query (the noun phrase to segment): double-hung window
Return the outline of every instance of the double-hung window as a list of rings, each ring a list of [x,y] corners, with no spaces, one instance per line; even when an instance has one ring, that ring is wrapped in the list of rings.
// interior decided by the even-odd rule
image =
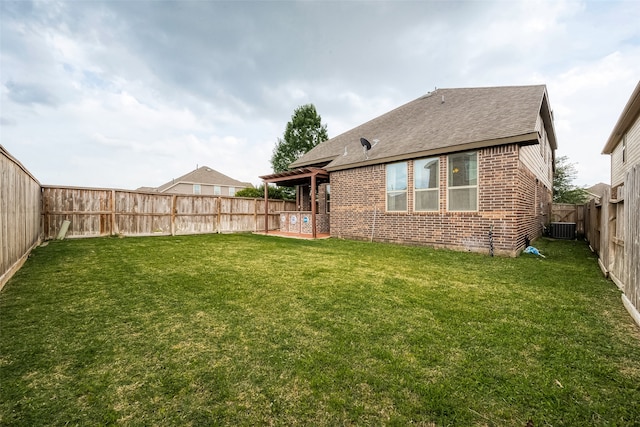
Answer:
[[[414,162],[414,211],[439,211],[439,157],[416,160]]]
[[[407,194],[408,182],[407,162],[401,162],[399,163],[388,164],[386,167],[386,199],[387,211],[407,211]]]
[[[201,185],[199,184],[193,184],[193,194],[197,195],[201,194]]]
[[[448,211],[477,211],[478,207],[478,185],[477,152],[466,152],[449,155],[448,159]]]

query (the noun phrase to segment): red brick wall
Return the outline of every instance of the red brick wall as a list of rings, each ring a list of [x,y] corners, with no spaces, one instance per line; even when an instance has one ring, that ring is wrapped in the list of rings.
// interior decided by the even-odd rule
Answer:
[[[438,212],[413,212],[413,161],[408,162],[409,185],[408,196],[408,212],[385,212],[385,164],[332,172],[331,177],[332,200],[330,224],[332,237],[427,245],[468,251],[489,252],[489,231],[493,231],[494,253],[505,255],[515,255],[523,248],[525,236],[532,240],[541,234],[541,220],[547,219],[540,212],[547,212],[552,194],[536,181],[535,176],[524,167],[518,158],[518,145],[509,145],[478,150],[479,199],[477,212],[448,212],[446,200],[447,156],[440,156],[440,206]]]

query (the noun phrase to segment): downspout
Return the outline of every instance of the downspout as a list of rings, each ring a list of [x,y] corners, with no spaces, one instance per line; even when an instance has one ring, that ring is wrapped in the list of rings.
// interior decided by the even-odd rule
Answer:
[[[493,231],[493,224],[490,225],[489,236],[489,252],[491,257],[495,256],[494,255],[494,250]]]
[[[375,226],[377,210],[377,206],[374,206],[374,213],[372,226],[372,230],[371,235],[370,242],[372,242],[374,237]]]

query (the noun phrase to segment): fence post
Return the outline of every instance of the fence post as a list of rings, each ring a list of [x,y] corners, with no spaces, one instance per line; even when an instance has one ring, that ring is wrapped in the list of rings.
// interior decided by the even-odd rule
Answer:
[[[111,191],[111,216],[110,214],[111,220],[111,235],[116,235],[117,233],[116,226],[117,228],[116,221],[116,204],[115,189],[114,189],[112,190]]]
[[[234,213],[233,207],[233,203],[231,199],[228,199],[229,211],[228,213],[229,221],[227,222],[232,223],[233,221],[233,211]],[[233,225],[230,230],[226,230],[229,231],[235,231]]]
[[[221,233],[221,205],[222,207],[221,198],[217,196],[216,201],[217,210],[216,225],[216,229],[217,233]]]
[[[170,225],[171,235],[175,237],[175,231],[176,227],[175,224],[177,209],[177,197],[175,194],[172,196],[171,207],[171,214]]]
[[[257,232],[258,230],[258,222],[257,211],[258,207],[257,203],[257,199],[254,198],[253,200],[254,204],[254,232]]]

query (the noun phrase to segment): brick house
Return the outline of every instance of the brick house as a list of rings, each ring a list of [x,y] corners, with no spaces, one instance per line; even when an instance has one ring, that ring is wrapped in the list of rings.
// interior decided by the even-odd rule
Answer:
[[[554,151],[557,147],[552,114],[545,85],[449,89],[438,89],[318,145],[292,164],[291,169],[305,170],[320,168],[329,174],[329,182],[311,193],[315,195],[330,193],[330,233],[332,237],[413,244],[514,256],[525,247],[526,242],[540,236],[549,219],[552,197]]]

